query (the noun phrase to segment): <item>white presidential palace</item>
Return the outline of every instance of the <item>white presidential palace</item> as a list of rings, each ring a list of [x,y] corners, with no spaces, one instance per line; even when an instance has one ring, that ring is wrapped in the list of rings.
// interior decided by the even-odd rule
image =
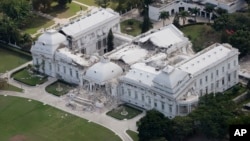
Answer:
[[[159,20],[159,18],[160,12],[165,11],[169,13],[169,15],[173,15],[176,13],[178,13],[183,10],[188,11],[190,11],[191,8],[195,8],[199,9],[199,12],[197,14],[197,16],[201,16],[206,18],[210,18],[211,20],[213,13],[207,13],[205,9],[206,5],[211,5],[216,9],[220,8],[225,10],[229,13],[232,13],[247,7],[245,0],[155,0],[155,2],[150,5],[149,6],[149,15],[150,19],[155,20]]]
[[[195,108],[200,96],[211,93],[222,92],[238,83],[238,74],[239,68],[238,59],[239,51],[228,44],[222,44],[216,43],[197,53],[193,52],[191,42],[181,31],[171,24],[159,29],[154,29],[133,38],[120,32],[120,18],[119,14],[109,9],[96,8],[86,15],[56,30],[52,29],[45,31],[32,46],[31,50],[33,59],[33,65],[42,72],[50,76],[58,78],[68,82],[77,84],[86,91],[93,93],[98,92],[104,93],[121,100],[122,102],[137,106],[147,110],[154,109],[158,110],[166,116],[172,118],[178,115],[185,115]],[[114,34],[115,49],[111,52],[107,52],[107,35],[110,28]]]

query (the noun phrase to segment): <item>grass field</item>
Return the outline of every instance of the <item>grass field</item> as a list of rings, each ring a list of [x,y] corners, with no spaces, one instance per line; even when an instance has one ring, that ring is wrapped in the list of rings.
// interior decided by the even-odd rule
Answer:
[[[141,34],[141,30],[140,25],[141,27],[141,22],[134,19],[128,19],[130,20],[126,20],[122,22],[121,23],[121,32],[134,36],[136,36],[140,34]],[[129,30],[127,29],[130,28]]]
[[[72,86],[71,85],[61,81],[56,81],[56,82],[51,84],[45,88],[47,92],[53,94],[57,96],[60,96],[65,94],[69,92],[70,89],[72,89]],[[58,89],[59,86],[61,89],[60,91],[56,90]]]
[[[142,113],[142,111],[134,108],[130,106],[126,105],[122,105],[118,107],[114,109],[113,109],[110,111],[106,113],[106,114],[119,120],[130,119],[131,119]],[[125,107],[125,111],[127,112],[127,115],[122,115],[121,112],[122,112]]]
[[[31,60],[32,59],[31,56],[26,55],[22,53],[11,50],[4,48],[2,47],[5,46],[5,45],[0,44],[0,60],[1,58],[0,65],[0,73],[4,73],[9,70],[13,69]]]
[[[22,89],[14,86],[10,84],[6,83],[8,84],[3,85],[5,86],[1,88],[0,89],[1,90],[14,91],[18,92],[22,92]]]
[[[135,132],[131,130],[126,130],[126,132],[133,140],[134,141],[139,141],[138,133]]]
[[[27,68],[23,69],[13,74],[12,76],[14,79],[27,85],[34,86],[38,85],[36,84],[41,84],[47,81],[47,77],[43,76],[42,77],[40,76],[34,75],[29,72]]]
[[[43,28],[45,29],[53,25],[54,23],[54,21],[48,19],[37,15],[34,15],[33,20],[32,18],[32,22],[31,22],[24,28],[22,30],[27,33],[32,34],[36,33],[39,29]]]
[[[205,48],[214,43],[222,41],[221,40],[221,34],[220,32],[216,32],[212,27],[208,25],[198,24],[199,25],[194,25],[182,27],[181,30],[191,41],[193,43],[193,47],[194,51],[198,52],[199,51]]]
[[[68,18],[74,15],[79,11],[80,11],[80,7],[82,7],[82,10],[86,10],[87,8],[88,7],[78,5],[78,4],[71,2],[70,4],[66,4],[68,5],[64,8],[58,7],[58,5],[52,4],[51,9],[48,13],[47,11],[47,13],[54,17],[61,18]]]
[[[49,106],[33,100],[29,102],[27,99],[20,98],[7,96],[8,97],[0,96],[0,137],[1,141],[12,141],[16,139],[15,141],[64,141],[121,141],[121,139],[111,131],[99,125],[89,122],[86,120],[77,117]]]

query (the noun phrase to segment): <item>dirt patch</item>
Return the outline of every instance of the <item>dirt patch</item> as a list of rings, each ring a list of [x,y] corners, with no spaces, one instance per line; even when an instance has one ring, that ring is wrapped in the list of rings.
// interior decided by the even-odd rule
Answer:
[[[27,141],[27,137],[23,135],[16,135],[12,137],[8,140],[11,141]]]

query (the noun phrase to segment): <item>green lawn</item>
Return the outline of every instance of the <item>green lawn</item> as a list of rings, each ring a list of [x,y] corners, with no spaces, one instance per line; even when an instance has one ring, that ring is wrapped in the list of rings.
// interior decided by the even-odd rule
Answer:
[[[141,27],[141,22],[134,19],[130,19],[126,20],[122,22],[121,22],[120,26],[121,24],[121,32],[134,36],[136,36],[140,34],[141,34],[141,30],[140,25]]]
[[[37,15],[34,15],[33,19],[32,17],[32,22],[31,22],[25,26],[22,30],[27,33],[31,34],[35,34],[39,29],[43,28],[45,29],[53,25],[54,23],[54,21],[48,19]]]
[[[22,89],[7,83],[8,84],[5,84],[3,88],[0,88],[0,90],[14,91],[18,92],[22,92]]]
[[[134,141],[139,141],[138,133],[135,132],[131,130],[126,130],[126,132],[133,140]]]
[[[130,106],[126,105],[122,105],[118,107],[114,109],[113,109],[110,111],[106,113],[106,114],[119,120],[130,119],[131,119],[142,113],[142,111],[134,108]],[[124,107],[126,112],[127,111],[128,114],[126,115],[122,115],[121,113],[123,110]]]
[[[60,96],[68,93],[71,88],[72,90],[72,85],[69,84],[61,81],[57,81],[53,83],[46,87],[46,91],[49,93],[53,94],[57,96]],[[61,87],[61,91],[60,89]]]
[[[31,74],[26,67],[25,69],[23,69],[14,73],[13,74],[12,76],[14,79],[27,85],[34,86],[38,85],[36,84],[41,84],[47,81],[47,77],[38,75],[34,73],[35,74]]]
[[[67,113],[36,101],[28,101],[27,99],[7,96],[8,97],[0,96],[0,137],[1,141],[13,141],[15,137],[15,141],[121,141],[121,139],[111,131],[101,126],[80,118]]]
[[[95,0],[75,0],[77,1],[90,6],[96,6]]]
[[[80,7],[82,7],[82,10],[86,10],[87,8],[88,7],[78,5],[78,4],[71,2],[70,4],[66,4],[68,5],[64,8],[59,7],[59,6],[54,3],[55,4],[52,4],[51,10],[48,12],[47,13],[54,17],[61,18],[68,18],[74,15],[79,11],[80,11]]]
[[[194,51],[198,52],[212,44],[216,42],[221,42],[221,33],[216,31],[210,26],[208,25],[199,24],[195,25],[185,26],[180,29],[191,41],[193,43],[193,47]]]
[[[0,43],[0,60],[1,58],[0,65],[0,73],[4,73],[9,70],[11,70],[27,62],[32,60],[31,56],[21,52],[18,52],[14,50],[4,48],[3,46],[7,46]]]

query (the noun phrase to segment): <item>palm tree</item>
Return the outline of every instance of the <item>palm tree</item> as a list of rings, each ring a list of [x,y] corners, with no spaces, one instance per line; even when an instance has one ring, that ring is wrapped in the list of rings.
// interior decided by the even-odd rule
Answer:
[[[179,17],[181,17],[183,21],[183,25],[185,25],[186,18],[190,15],[189,14],[187,11],[182,11],[179,13]]]
[[[206,13],[209,13],[209,17],[208,18],[210,24],[210,13],[213,12],[214,8],[214,6],[210,5],[206,5],[204,9],[205,12],[206,10]]]
[[[196,19],[197,15],[200,11],[200,9],[196,7],[191,9],[191,13],[194,14],[194,19],[196,23],[197,20]]]
[[[169,12],[163,11],[161,13],[160,11],[159,19],[162,19],[163,21],[163,26],[165,26],[165,20],[170,18],[169,17],[169,15],[170,17]]]

